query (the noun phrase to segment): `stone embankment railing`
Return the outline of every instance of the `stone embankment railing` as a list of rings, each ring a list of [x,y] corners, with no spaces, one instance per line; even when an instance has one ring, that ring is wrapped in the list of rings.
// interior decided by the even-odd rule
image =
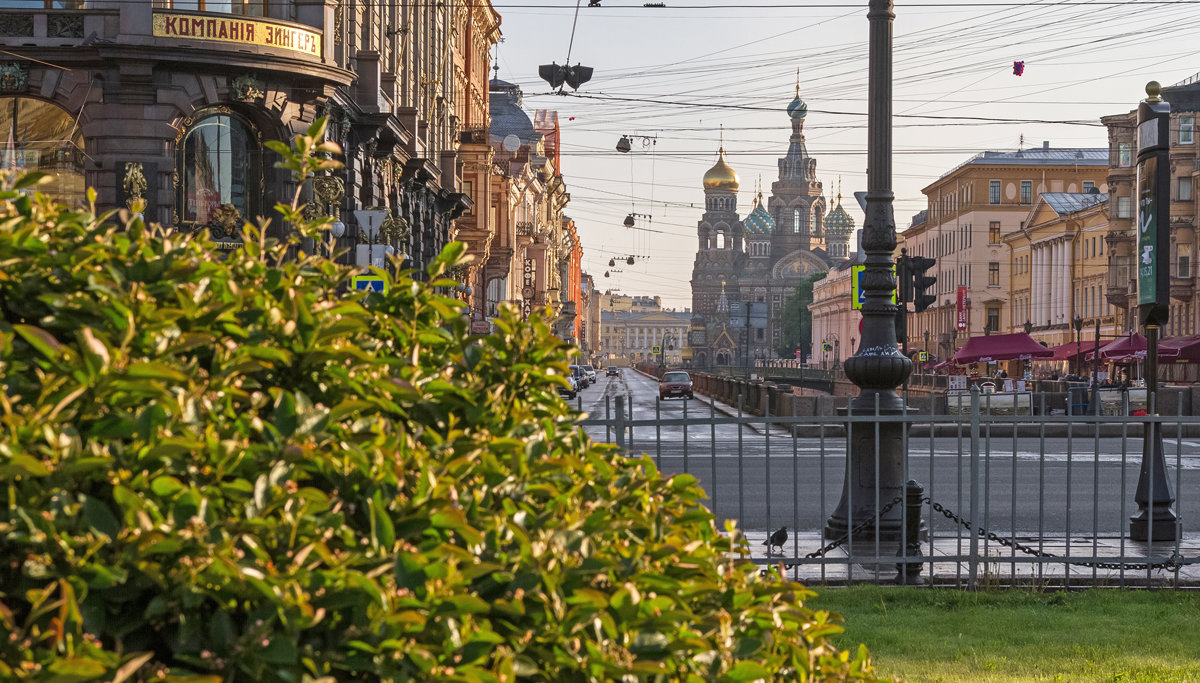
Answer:
[[[759,416],[832,416],[859,392],[847,381],[848,392],[837,391],[835,395],[821,394],[810,390],[799,396],[790,384],[748,379],[688,369],[693,381],[695,392],[712,398],[736,409],[740,402],[743,413]],[[910,381],[907,404],[913,412],[940,415],[952,414],[947,398],[944,376],[914,375]],[[1087,388],[1084,383],[1048,380],[1036,380],[1030,383],[1033,390],[1030,401],[1034,415],[1072,414],[1072,395],[1068,390]],[[1166,386],[1159,389],[1157,401],[1159,415],[1200,415],[1200,386]],[[654,364],[639,364],[637,370],[654,377],[661,377],[664,369]]]

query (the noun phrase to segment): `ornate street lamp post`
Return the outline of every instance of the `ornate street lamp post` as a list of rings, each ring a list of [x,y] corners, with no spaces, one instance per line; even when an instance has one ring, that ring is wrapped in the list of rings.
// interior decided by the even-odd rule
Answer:
[[[862,284],[864,292],[862,339],[856,354],[845,361],[846,376],[862,390],[849,406],[850,415],[900,415],[905,407],[896,389],[911,374],[911,360],[898,351],[895,324],[897,306],[890,301],[896,284],[892,274],[893,256],[897,243],[893,206],[891,153],[892,141],[892,23],[894,16],[891,0],[869,0],[868,184],[862,246],[866,256]],[[825,534],[834,539],[853,534],[854,540],[903,540],[902,505],[893,505],[885,515],[881,510],[905,492],[904,424],[900,422],[853,423],[849,423],[847,467],[841,499],[825,526]],[[858,528],[869,519],[872,523]]]

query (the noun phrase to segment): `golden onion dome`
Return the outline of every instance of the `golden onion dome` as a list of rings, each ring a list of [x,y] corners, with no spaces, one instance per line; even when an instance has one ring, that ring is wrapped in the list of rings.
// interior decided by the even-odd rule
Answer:
[[[719,150],[719,158],[716,164],[703,175],[703,185],[706,190],[713,190],[717,189],[737,191],[739,184],[739,179],[737,174],[725,161],[723,146]]]

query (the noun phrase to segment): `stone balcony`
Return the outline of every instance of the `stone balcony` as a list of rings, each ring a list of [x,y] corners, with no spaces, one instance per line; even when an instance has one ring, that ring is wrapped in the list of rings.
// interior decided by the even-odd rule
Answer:
[[[120,32],[120,11],[116,9],[55,10],[39,9],[0,9],[0,43],[7,45],[19,45],[25,47],[75,47],[85,43],[85,39],[95,43],[114,40]]]

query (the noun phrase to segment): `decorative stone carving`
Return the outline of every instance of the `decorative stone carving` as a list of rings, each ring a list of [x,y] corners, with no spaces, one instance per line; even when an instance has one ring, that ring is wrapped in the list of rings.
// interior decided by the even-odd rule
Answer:
[[[264,97],[265,91],[262,82],[256,78],[251,74],[247,73],[239,76],[233,80],[230,86],[232,99],[242,102],[252,103]]]
[[[47,16],[47,31],[48,37],[55,38],[83,38],[84,34],[84,16],[75,15],[51,14]]]
[[[27,64],[16,62],[8,62],[4,63],[0,63],[0,92],[25,92],[28,88],[28,68]]]
[[[5,14],[0,16],[0,36],[9,37],[32,37],[34,33],[34,18],[32,14]]]
[[[129,210],[135,213],[140,213],[144,210],[145,202],[144,196],[148,188],[148,184],[144,174],[143,164],[138,162],[127,162],[125,166],[123,182],[123,187],[127,195],[126,205]]]

